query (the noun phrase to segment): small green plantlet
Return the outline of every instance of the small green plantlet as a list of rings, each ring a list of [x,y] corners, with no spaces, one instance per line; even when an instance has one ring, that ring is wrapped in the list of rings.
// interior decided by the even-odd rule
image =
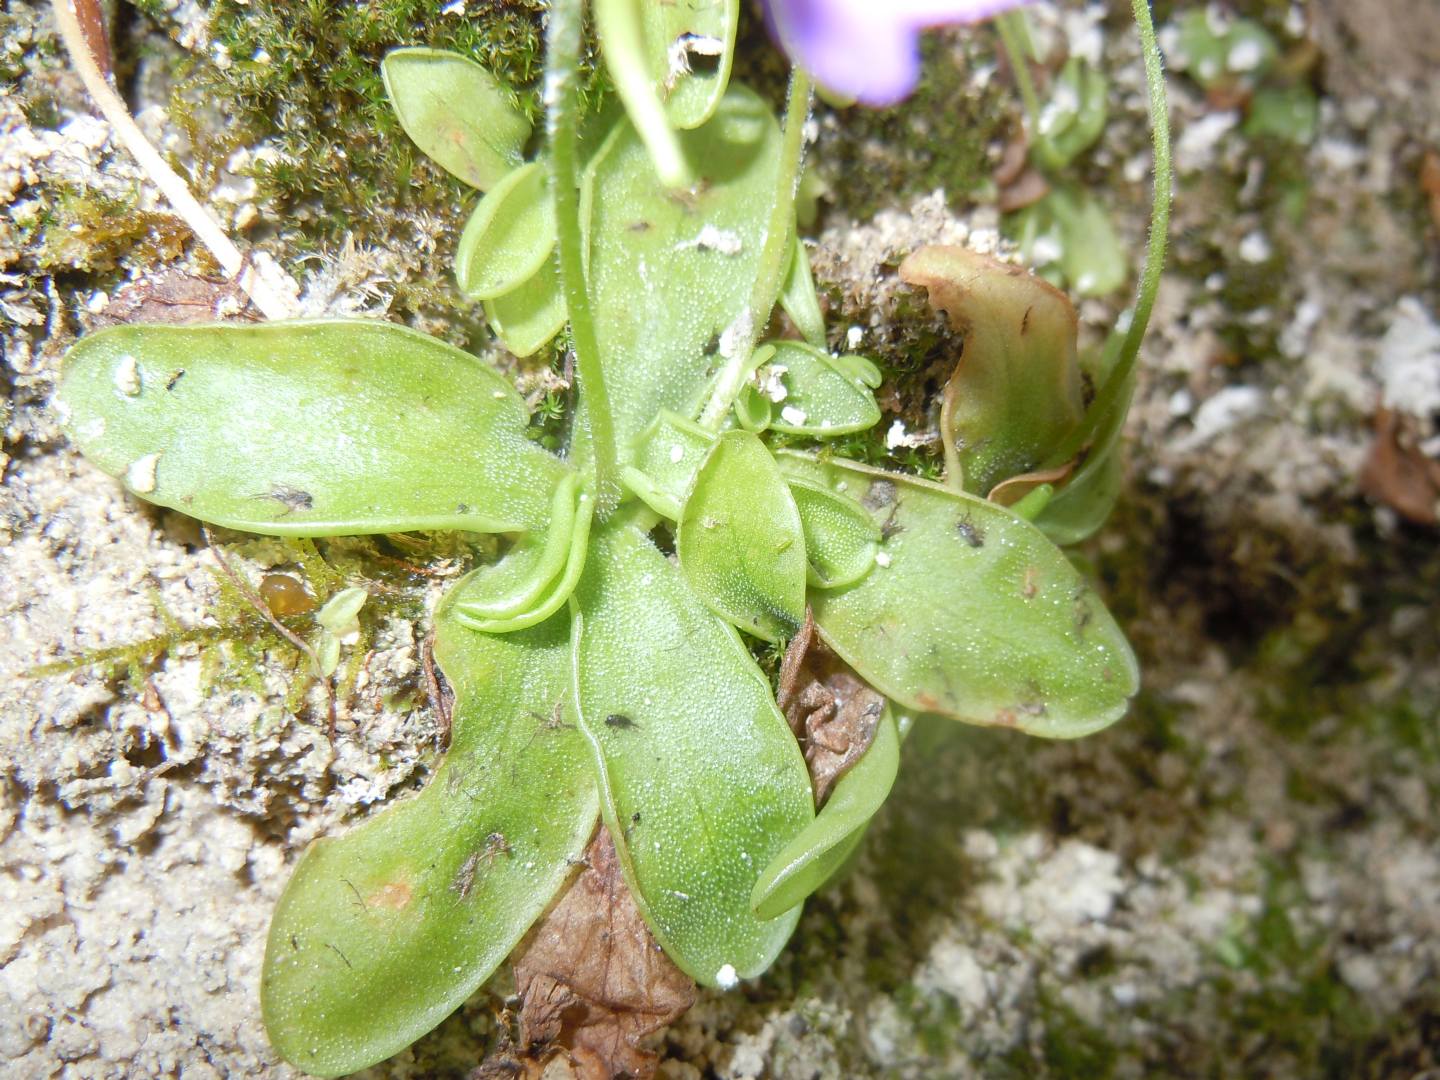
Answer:
[[[941,425],[947,468],[944,484],[843,459],[828,440],[874,429],[882,370],[866,357],[832,355],[794,214],[809,82],[796,71],[782,128],[755,93],[728,83],[738,2],[685,5],[598,0],[593,14],[624,107],[580,132],[576,90],[582,5],[566,0],[549,11],[545,150],[527,162],[531,129],[498,82],[468,57],[404,48],[385,60],[385,83],[408,135],[447,170],[482,192],[455,256],[456,282],[512,353],[529,355],[568,325],[579,391],[562,455],[529,438],[526,405],[506,378],[471,355],[395,324],[340,319],[247,325],[114,327],[81,340],[67,356],[55,406],[81,452],[141,498],[229,528],[295,538],[421,531],[503,534],[502,554],[456,582],[434,612],[435,655],[455,693],[450,749],[425,790],[310,848],[298,864],[272,918],[261,988],[263,1018],[277,1051],[309,1074],[339,1076],[388,1057],[429,1031],[491,976],[591,860],[615,865],[648,933],[684,976],[722,990],[765,972],[796,927],[803,901],[844,867],[896,779],[903,737],[919,717],[940,717],[1058,739],[1088,735],[1122,717],[1139,681],[1132,650],[1097,595],[1059,547],[1096,530],[1115,499],[1118,439],[1164,251],[1169,158],[1159,66],[1147,5],[1136,0],[1156,118],[1157,209],[1140,297],[1127,330],[1094,362],[1077,356],[1071,303],[1021,270],[941,247],[914,253],[901,272],[966,332],[965,361],[947,386]],[[317,615],[319,674],[330,672],[367,596],[352,588],[332,595]],[[806,339],[759,341],[778,302]],[[1053,141],[1060,156],[1095,136],[1078,115]],[[785,652],[780,700],[755,658]],[[821,642],[828,675],[797,682]],[[863,707],[824,698],[833,678]],[[601,824],[614,857],[592,856]]]
[[[1175,45],[1173,64],[1196,81],[1214,102],[1226,108],[1242,107],[1245,115],[1242,131],[1249,138],[1271,139],[1286,143],[1308,144],[1314,137],[1319,118],[1319,103],[1313,90],[1285,58],[1273,36],[1258,21],[1233,17],[1208,9],[1182,14],[1174,23]]]
[[[1102,296],[1116,291],[1128,279],[1128,260],[1106,209],[1093,193],[1065,177],[1065,169],[1098,142],[1108,118],[1109,83],[1103,73],[1080,57],[1070,57],[1051,80],[1048,99],[1042,104],[1029,70],[1035,55],[1023,9],[1004,14],[998,21],[1004,45],[1024,100],[1029,122],[1029,160],[1046,182],[1041,198],[1005,216],[1005,232],[1019,245],[1022,255],[1045,279],[1086,296]]]

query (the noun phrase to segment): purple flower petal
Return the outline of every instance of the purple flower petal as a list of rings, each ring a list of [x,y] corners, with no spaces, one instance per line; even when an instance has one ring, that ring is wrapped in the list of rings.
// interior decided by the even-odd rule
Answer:
[[[1029,0],[766,0],[769,20],[784,49],[825,87],[873,106],[893,105],[912,92],[919,78],[918,33],[926,27],[989,18]]]

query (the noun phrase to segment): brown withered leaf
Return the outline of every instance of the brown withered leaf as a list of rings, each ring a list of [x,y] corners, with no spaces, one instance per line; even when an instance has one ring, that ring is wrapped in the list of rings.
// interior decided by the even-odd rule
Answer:
[[[586,851],[587,866],[538,926],[514,963],[518,992],[521,997],[519,1051],[530,1063],[531,1075],[539,1075],[547,1061],[563,1053],[581,1080],[612,1080],[618,1076],[647,1080],[657,1071],[658,1055],[640,1044],[645,1037],[664,1028],[695,1003],[696,984],[675,966],[652,936],[622,876],[614,844],[603,826]]]
[[[998,189],[996,204],[1002,213],[1011,213],[1032,205],[1038,202],[1050,193],[1051,187],[1044,175],[1038,169],[1030,168],[1022,172],[1012,182]]]
[[[991,501],[1004,506],[1012,506],[1037,487],[1043,484],[1059,485],[1073,473],[1081,462],[1078,458],[1056,467],[1047,469],[1041,469],[1015,476],[1001,482],[992,488],[987,498]]]
[[[1437,230],[1440,230],[1440,154],[1433,150],[1427,150],[1423,157],[1419,176],[1421,191],[1426,196],[1431,219]]]
[[[1403,432],[1400,418],[1393,411],[1381,408],[1375,418],[1375,440],[1359,476],[1360,489],[1369,497],[1389,507],[1411,522],[1424,525],[1440,524],[1440,463],[1427,457]]]
[[[181,324],[238,319],[255,322],[256,316],[248,306],[246,295],[235,282],[202,276],[172,269],[124,285],[112,296],[107,306],[87,319],[87,330],[95,330],[119,324],[142,323]]]
[[[817,807],[823,805],[836,781],[862,756],[873,740],[886,699],[857,676],[854,671],[819,640],[811,611],[807,608],[805,623],[788,647],[782,663],[777,702],[803,748],[812,781]]]

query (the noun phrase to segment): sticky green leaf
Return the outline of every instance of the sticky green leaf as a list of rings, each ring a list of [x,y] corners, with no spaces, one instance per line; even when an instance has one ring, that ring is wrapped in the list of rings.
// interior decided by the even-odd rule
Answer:
[[[556,244],[556,224],[554,208],[547,186],[545,170],[537,163],[527,164],[507,175],[481,198],[465,227],[456,250],[454,269],[459,287],[470,299],[492,299],[520,286],[544,266]]]
[[[826,437],[866,430],[879,422],[880,412],[872,391],[859,376],[856,369],[839,363],[826,352],[801,342],[782,341],[762,346],[758,353],[755,381],[763,397],[773,385],[771,429],[785,433]]]
[[[661,410],[652,423],[637,440],[634,452],[635,465],[626,467],[622,475],[627,485],[656,512],[671,520],[678,520],[682,506],[698,471],[714,444],[716,437],[713,432],[668,410]]]
[[[900,740],[893,716],[887,708],[878,723],[872,744],[854,765],[836,782],[833,792],[817,816],[762,871],[752,895],[752,906],[760,918],[773,918],[796,907],[828,881],[849,856],[871,818],[882,807],[898,772]]]
[[[490,633],[508,633],[528,628],[547,619],[564,605],[576,587],[587,558],[589,534],[594,512],[594,498],[589,492],[582,491],[578,497],[564,570],[534,602],[505,617],[492,617],[474,614],[465,603],[465,594],[461,594],[455,605],[455,619],[473,630]],[[457,591],[467,583],[463,580]]]
[[[287,1060],[313,1076],[348,1074],[398,1052],[439,1023],[491,975],[566,882],[594,830],[598,805],[593,771],[569,701],[569,630],[565,616],[531,630],[498,638],[459,627],[444,604],[437,618],[436,656],[456,692],[451,749],[423,793],[390,806],[339,837],[318,839],[302,857],[272,917],[261,981],[261,1009],[271,1042]]]
[[[1085,454],[1082,462],[1033,520],[1052,541],[1061,545],[1078,543],[1098,530],[1108,517],[1121,490],[1123,474],[1121,437],[1136,385],[1136,369],[1132,365],[1124,374],[1124,381],[1110,387],[1110,372],[1118,355],[1123,335],[1111,334],[1099,365],[1102,370],[1092,373],[1104,388],[1087,412],[1083,425]]]
[[[525,534],[496,562],[472,571],[455,590],[454,603],[457,610],[476,618],[504,618],[532,608],[563,571],[571,547],[579,479],[572,473],[562,479],[553,496],[551,518],[544,528]]]
[[[734,406],[735,419],[741,428],[749,432],[760,433],[770,428],[774,418],[774,403],[760,391],[754,383],[746,383],[741,389]]]
[[[578,476],[571,474],[563,478],[553,494],[550,518],[544,528],[523,534],[497,562],[473,570],[455,589],[452,603],[458,611],[473,618],[507,618],[533,608],[563,571],[572,545],[579,488]]]
[[[833,365],[848,377],[857,380],[872,390],[880,387],[883,381],[883,373],[875,362],[864,356],[853,354],[845,354],[830,358]]]
[[[482,191],[494,185],[522,163],[522,152],[532,130],[528,118],[515,106],[511,93],[485,68],[461,54],[428,48],[403,48],[390,51],[380,65],[386,91],[405,132],[426,155],[457,178]]]
[[[631,120],[649,149],[662,183],[671,188],[690,184],[694,175],[687,166],[687,153],[673,129],[696,129],[713,116],[728,85],[738,18],[739,0],[689,0],[682,4],[648,2],[644,0],[594,0],[593,13],[606,64]]]
[[[797,506],[770,452],[753,432],[731,431],[720,436],[700,470],[681,511],[675,543],[680,565],[693,591],[707,606],[736,626],[764,640],[777,641],[791,637],[804,619],[806,570],[804,535]]]
[[[644,12],[650,6],[642,0],[594,0],[592,10],[604,60],[631,122],[646,148],[660,183],[670,189],[686,186],[693,182],[693,173],[649,71]]]
[[[1123,488],[1123,458],[1118,446],[1098,456],[1093,464],[1087,459],[1085,468],[1069,483],[1052,497],[1034,520],[1037,525],[1054,544],[1061,545],[1076,544],[1094,534],[1109,516]]]
[[[635,528],[611,525],[597,529],[585,575],[575,595],[574,665],[581,727],[593,746],[601,777],[602,813],[616,844],[627,881],[653,933],[679,967],[704,985],[726,987],[766,970],[794,929],[798,910],[767,921],[754,916],[750,900],[759,872],[814,816],[809,780],[802,755],[775,703],[768,683],[733,630],[711,614],[690,590],[679,570]]]
[[[873,571],[851,587],[811,592],[811,604],[822,638],[871,685],[900,705],[977,724],[1016,728],[1041,737],[1074,738],[1100,729],[1120,718],[1138,685],[1138,669],[1128,642],[1087,582],[1040,530],[997,504],[925,481],[836,460],[821,462],[790,451],[778,456],[787,471],[858,499],[885,534]]]
[[[1026,261],[1043,277],[1056,283],[1065,284],[1081,296],[1103,296],[1124,285],[1128,275],[1128,262],[1125,250],[1103,205],[1088,191],[1056,185],[1043,199],[1006,218],[1006,234],[1016,240]]]
[[[809,345],[822,350],[826,349],[826,332],[824,318],[819,305],[807,251],[796,231],[790,263],[779,300],[781,306]]]
[[[679,135],[700,180],[693,190],[669,191],[657,181],[644,147],[628,122],[620,122],[584,173],[589,206],[589,283],[598,341],[621,455],[633,453],[637,438],[664,407],[686,416],[698,415],[712,376],[743,336],[739,330],[757,272],[779,162],[780,132],[767,107],[750,92],[734,86],[725,97],[714,118],[698,129]],[[587,406],[582,396],[576,455],[583,458]]]
[[[729,84],[739,15],[739,0],[689,0],[682,4],[649,3],[641,4],[647,67],[663,99],[668,117],[677,128],[689,130],[700,126],[713,116]]]
[[[810,481],[792,477],[788,484],[799,512],[804,534],[808,584],[818,588],[835,588],[855,583],[872,570],[882,532],[863,507],[852,499]]]
[[[903,281],[926,288],[932,306],[945,312],[952,329],[963,335],[963,351],[945,388],[940,427],[947,461],[958,465],[965,491],[985,495],[1005,479],[1032,471],[1081,419],[1083,408],[1076,344],[1077,322],[1073,305],[1062,293],[1022,269],[959,247],[932,246],[920,249],[905,260],[899,269]]]
[[[527,357],[539,351],[564,327],[567,316],[565,301],[559,275],[558,259],[553,254],[543,267],[524,283],[500,296],[484,301],[484,310],[489,325],[509,351],[518,357]]]
[[[88,458],[144,499],[215,524],[268,535],[321,536],[423,530],[522,531],[542,526],[549,517],[551,494],[568,467],[527,438],[528,413],[511,383],[474,356],[404,327],[372,320],[321,320],[250,325],[113,327],[83,338],[66,356],[56,404],[71,438]]]

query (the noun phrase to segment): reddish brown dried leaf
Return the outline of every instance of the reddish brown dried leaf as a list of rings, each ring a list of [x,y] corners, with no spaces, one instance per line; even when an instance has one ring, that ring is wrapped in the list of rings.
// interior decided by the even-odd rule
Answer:
[[[807,608],[805,624],[790,644],[783,659],[777,702],[802,746],[812,779],[817,807],[823,805],[836,781],[860,758],[873,740],[886,700],[818,639],[811,611]]]
[[[104,309],[89,318],[87,328],[91,331],[118,324],[143,323],[180,324],[238,319],[254,321],[256,317],[247,307],[246,295],[234,282],[194,275],[178,270],[169,270],[128,284],[118,290]]]
[[[1022,172],[1009,183],[999,188],[997,196],[997,205],[1002,213],[1011,213],[1032,205],[1045,197],[1051,190],[1049,182],[1038,170],[1031,168]]]
[[[1427,197],[1430,216],[1437,230],[1440,230],[1440,154],[1433,150],[1427,150],[1423,158],[1419,177],[1421,190]]]
[[[1001,155],[992,176],[998,188],[1002,189],[1014,183],[1029,166],[1029,142],[1023,127],[1018,127],[1002,148]]]
[[[695,1002],[695,983],[675,966],[651,935],[622,876],[614,844],[603,826],[586,851],[587,866],[533,933],[515,964],[518,992],[523,1002],[520,1014],[520,1052],[532,1062],[542,1062],[565,1053],[581,1080],[608,1080],[623,1076],[646,1080],[654,1075],[659,1056],[640,1044],[645,1037],[664,1028]]]
[[[1425,456],[1418,447],[1404,439],[1399,418],[1392,410],[1382,409],[1375,415],[1376,437],[1359,478],[1360,489],[1369,497],[1391,508],[1408,520],[1423,525],[1440,524],[1440,463]]]
[[[1054,468],[1037,470],[1007,479],[994,487],[987,496],[989,500],[1005,506],[1012,506],[1037,487],[1043,484],[1053,484],[1057,486],[1069,477],[1077,468],[1080,459],[1076,458],[1065,464]]]

